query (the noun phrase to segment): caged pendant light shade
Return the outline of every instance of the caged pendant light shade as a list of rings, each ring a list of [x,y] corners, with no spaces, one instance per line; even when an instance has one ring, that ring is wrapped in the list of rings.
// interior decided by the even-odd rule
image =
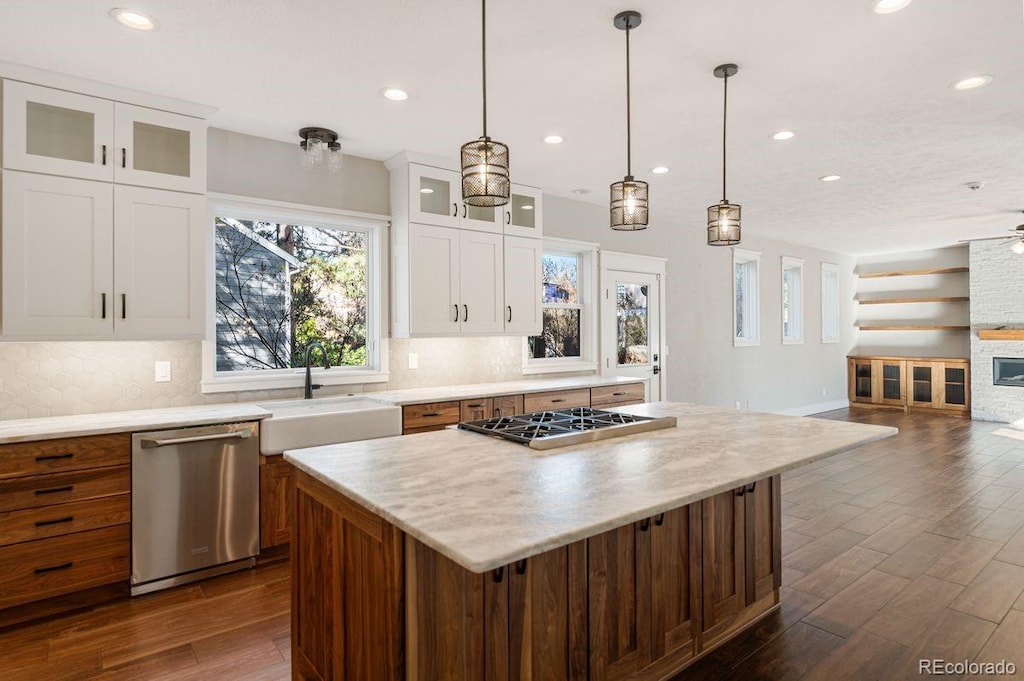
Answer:
[[[724,64],[713,69],[715,77],[723,79],[724,84],[723,107],[722,164],[722,199],[719,203],[708,208],[707,236],[707,244],[713,246],[723,246],[739,244],[741,240],[741,206],[728,201],[726,192],[727,128],[728,79],[738,73],[738,67],[734,64]]]
[[[510,196],[509,149],[507,145],[493,140],[487,135],[487,93],[486,70],[486,0],[481,0],[482,10],[482,97],[483,133],[479,139],[464,144],[461,148],[462,190],[463,201],[468,205],[480,207],[495,207],[507,204]]]
[[[613,183],[610,187],[610,225],[612,230],[621,231],[637,231],[646,229],[648,224],[649,191],[648,183],[634,178],[631,171],[631,130],[630,47],[629,43],[630,31],[640,25],[642,18],[640,13],[635,11],[626,11],[618,13],[614,19],[615,27],[626,32],[626,86],[627,120],[627,172],[622,181]]]

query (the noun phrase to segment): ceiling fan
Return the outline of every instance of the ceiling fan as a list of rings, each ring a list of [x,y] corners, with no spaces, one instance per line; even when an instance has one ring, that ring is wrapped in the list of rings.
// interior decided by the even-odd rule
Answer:
[[[1010,248],[1016,255],[1024,255],[1024,223],[1012,229],[1007,230],[1010,234],[1006,236],[1002,236],[986,237],[960,240],[959,243],[968,243],[978,241],[1000,240],[1007,241],[1012,241]]]

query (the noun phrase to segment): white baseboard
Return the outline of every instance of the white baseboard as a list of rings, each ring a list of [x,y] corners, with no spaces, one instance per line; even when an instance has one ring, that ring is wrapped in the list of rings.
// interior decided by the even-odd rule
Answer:
[[[797,416],[806,416],[849,407],[850,403],[848,399],[841,399],[793,408],[784,410],[774,411],[772,413]]]

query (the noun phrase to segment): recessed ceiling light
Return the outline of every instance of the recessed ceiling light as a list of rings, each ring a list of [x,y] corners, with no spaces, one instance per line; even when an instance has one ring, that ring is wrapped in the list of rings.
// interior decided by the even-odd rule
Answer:
[[[564,141],[562,136],[556,134],[552,134],[544,137],[544,142],[548,144],[560,144]]]
[[[887,14],[896,12],[903,9],[911,4],[912,0],[877,0],[874,4],[874,12],[881,14]]]
[[[390,87],[382,90],[381,95],[387,99],[393,101],[405,101],[409,96],[407,92],[398,88]]]
[[[988,84],[993,80],[992,76],[986,75],[977,75],[963,79],[954,83],[952,87],[957,90],[968,90],[977,88]]]
[[[658,166],[651,169],[652,174],[664,174],[669,172],[670,168],[666,166]]]
[[[819,179],[824,182],[832,182],[837,181],[841,179],[840,175],[831,174],[831,175],[822,176]]]
[[[431,194],[435,191],[431,188],[421,188],[420,191],[421,194]]]
[[[156,20],[152,17],[137,10],[122,8],[115,8],[109,11],[110,16],[124,26],[141,31],[150,31],[156,29],[158,25]]]
[[[535,210],[533,205],[524,205],[523,207],[522,205],[522,210],[529,211]]]
[[[791,131],[779,131],[773,135],[773,139],[778,141],[782,141],[792,139],[795,135],[795,133]]]
[[[573,194],[579,195],[583,195],[591,193],[591,190],[586,188],[576,188],[571,190]]]

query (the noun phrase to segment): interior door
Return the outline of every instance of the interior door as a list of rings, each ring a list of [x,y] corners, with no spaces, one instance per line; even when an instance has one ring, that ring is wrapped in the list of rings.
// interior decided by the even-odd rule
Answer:
[[[601,274],[602,292],[602,333],[603,375],[617,375],[647,381],[647,401],[658,401],[662,399],[664,380],[662,370],[663,362],[661,316],[661,295],[662,275],[648,272],[608,269],[602,268]]]

